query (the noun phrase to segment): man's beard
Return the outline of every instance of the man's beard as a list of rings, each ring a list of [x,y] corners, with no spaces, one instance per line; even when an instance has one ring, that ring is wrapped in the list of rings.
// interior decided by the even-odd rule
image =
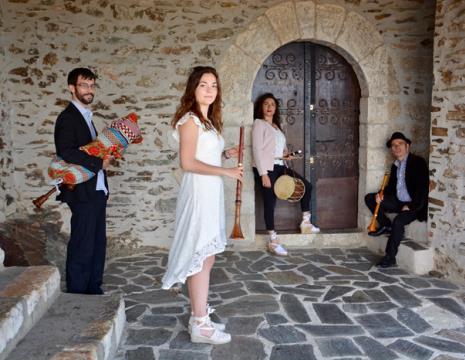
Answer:
[[[88,105],[92,103],[94,98],[94,95],[90,93],[88,94],[80,94],[78,90],[76,93],[76,98],[82,103],[86,105]],[[86,99],[85,97],[90,95],[91,96],[90,100]]]

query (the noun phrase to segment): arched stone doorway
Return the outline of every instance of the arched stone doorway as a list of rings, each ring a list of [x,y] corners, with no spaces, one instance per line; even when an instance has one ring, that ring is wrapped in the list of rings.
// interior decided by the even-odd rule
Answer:
[[[370,215],[363,205],[363,196],[366,192],[376,190],[383,176],[386,156],[383,146],[389,130],[389,121],[395,110],[396,81],[387,47],[377,29],[364,17],[339,5],[316,3],[312,1],[288,1],[272,7],[263,15],[252,21],[248,27],[236,37],[235,43],[226,51],[218,67],[222,82],[224,106],[225,137],[231,142],[237,142],[239,125],[244,124],[250,134],[253,117],[253,105],[251,99],[253,81],[262,63],[271,53],[284,44],[295,41],[306,40],[322,44],[334,49],[345,58],[355,71],[361,88],[359,146],[359,156],[358,227],[365,227],[369,221]],[[246,137],[247,150],[244,165],[246,170],[242,198],[242,229],[247,239],[242,246],[253,246],[255,239],[255,211],[253,177],[251,166],[250,136]],[[233,204],[235,195],[233,187],[226,191],[226,204]],[[227,207],[227,220],[230,225],[233,221],[233,205]]]
[[[299,41],[286,44],[277,49],[265,60],[255,78],[252,93],[252,102],[265,93],[272,92],[279,102],[281,122],[289,150],[301,150],[303,157],[287,164],[304,177],[312,184],[311,196],[312,221],[322,229],[341,232],[357,228],[358,201],[358,187],[359,113],[360,89],[357,78],[350,64],[335,51],[325,46],[306,41]],[[298,233],[301,219],[301,210],[299,204],[278,200],[275,212],[275,230],[287,233]],[[266,231],[263,212],[263,201],[260,191],[256,186],[255,205],[256,232]]]

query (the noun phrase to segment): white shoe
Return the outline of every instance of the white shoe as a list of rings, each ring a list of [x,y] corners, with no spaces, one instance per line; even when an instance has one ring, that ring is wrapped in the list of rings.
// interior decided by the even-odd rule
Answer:
[[[226,325],[222,323],[218,323],[214,322],[210,319],[211,323],[215,329],[222,331],[224,331],[226,326]],[[189,334],[191,333],[192,329],[192,325],[194,321],[194,317],[192,312],[191,311],[191,316],[189,320],[188,326],[188,330]],[[207,316],[208,316],[214,312],[216,310],[208,305],[210,304],[207,304]]]
[[[212,323],[208,315],[202,317],[192,317],[193,319],[191,330],[191,342],[196,343],[206,343],[214,345],[225,344],[231,342],[231,335],[215,328]],[[204,334],[208,331],[209,335]]]
[[[270,241],[267,245],[267,250],[274,255],[283,256],[287,256],[288,254],[287,250],[280,244],[279,243],[275,243]]]
[[[314,225],[308,220],[303,220],[300,225],[300,229],[302,234],[317,233],[321,232],[320,231],[320,229]]]

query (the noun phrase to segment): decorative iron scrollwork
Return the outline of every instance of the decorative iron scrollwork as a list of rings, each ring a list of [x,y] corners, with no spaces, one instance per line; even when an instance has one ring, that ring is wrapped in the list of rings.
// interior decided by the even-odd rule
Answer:
[[[284,55],[278,53],[272,55],[271,64],[265,65],[263,67],[265,71],[265,78],[268,80],[272,80],[276,78],[276,76],[281,80],[287,80],[291,74],[293,79],[298,80],[303,80],[303,67],[302,63],[296,62],[296,56],[291,53]]]

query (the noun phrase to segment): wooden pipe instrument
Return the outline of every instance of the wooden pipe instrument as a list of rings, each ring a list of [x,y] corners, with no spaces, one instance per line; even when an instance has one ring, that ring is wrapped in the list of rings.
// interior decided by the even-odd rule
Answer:
[[[241,203],[242,183],[240,180],[237,180],[236,188],[235,211],[235,217],[234,224],[230,238],[236,240],[244,239],[244,237],[241,229],[240,220]],[[244,135],[244,127],[243,124],[240,128],[239,148],[238,153],[238,166],[242,166],[243,162]]]
[[[377,224],[376,226],[378,214],[380,206],[380,203],[377,203],[370,223],[368,227],[367,226],[368,232],[375,232],[377,229]],[[378,193],[381,198],[384,194],[384,190],[387,185],[389,178],[389,172],[386,172],[384,175],[381,187]]]
[[[53,187],[52,189],[45,194],[37,198],[32,201],[36,208],[41,208],[42,205],[47,201],[50,196],[54,194],[57,191],[57,187]],[[70,190],[72,191],[74,189],[75,185],[73,184],[66,184],[65,186]],[[60,186],[62,185],[57,185]]]

